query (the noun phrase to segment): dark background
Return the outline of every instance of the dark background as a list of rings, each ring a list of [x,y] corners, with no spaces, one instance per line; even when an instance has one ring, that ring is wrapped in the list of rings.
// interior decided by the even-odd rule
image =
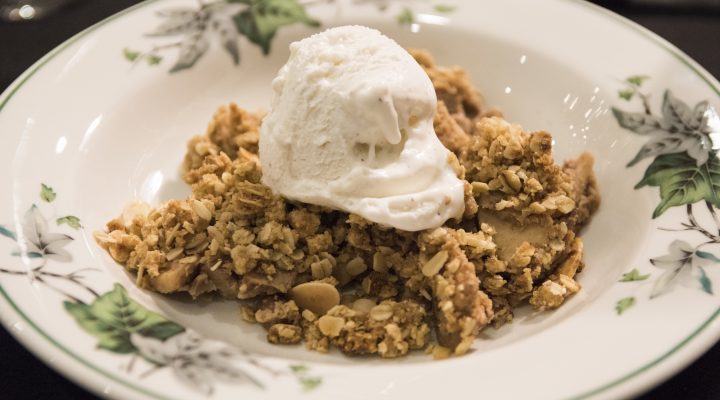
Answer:
[[[618,0],[616,1],[594,1],[650,29],[671,42],[697,61],[715,76],[720,78],[720,0]],[[35,61],[56,46],[81,30],[137,2],[137,0],[79,0],[38,22],[10,23],[0,22],[0,92]],[[4,330],[0,328],[0,399],[85,399],[93,396],[65,379],[39,361]],[[720,398],[720,344],[716,346],[681,373],[640,398],[644,400],[687,399],[707,400]],[[557,384],[563,384],[560,376]]]

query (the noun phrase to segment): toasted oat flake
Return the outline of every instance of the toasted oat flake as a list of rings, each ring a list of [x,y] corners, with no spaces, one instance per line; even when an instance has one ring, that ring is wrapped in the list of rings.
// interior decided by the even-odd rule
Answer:
[[[369,314],[372,319],[378,321],[383,321],[388,319],[393,316],[393,311],[391,307],[385,304],[381,304],[374,307],[369,310]]]
[[[321,332],[325,335],[332,337],[338,336],[343,328],[345,324],[345,320],[343,318],[339,317],[325,315],[320,317],[318,321],[318,326]]]

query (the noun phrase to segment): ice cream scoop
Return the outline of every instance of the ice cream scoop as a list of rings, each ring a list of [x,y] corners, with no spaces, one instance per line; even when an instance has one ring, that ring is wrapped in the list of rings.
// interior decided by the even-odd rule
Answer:
[[[376,30],[360,26],[343,26],[326,30],[290,45],[290,56],[273,81],[274,98],[270,110],[261,125],[259,152],[263,173],[263,182],[275,192],[289,199],[325,206],[357,214],[371,221],[408,231],[416,231],[440,226],[448,219],[461,216],[464,209],[464,182],[457,177],[449,162],[449,152],[441,143],[432,128],[437,99],[431,81],[414,59],[397,43]]]

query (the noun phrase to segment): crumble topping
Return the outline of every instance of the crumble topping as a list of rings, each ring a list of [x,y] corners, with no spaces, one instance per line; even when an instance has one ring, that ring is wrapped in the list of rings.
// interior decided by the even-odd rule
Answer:
[[[465,179],[465,212],[460,220],[449,221],[443,227],[419,232],[406,232],[372,223],[356,215],[282,199],[260,182],[262,171],[257,154],[261,113],[248,112],[232,104],[219,108],[205,134],[190,139],[183,165],[185,181],[192,186],[192,194],[185,200],[172,200],[154,209],[135,205],[107,224],[107,232],[96,233],[96,241],[118,262],[135,275],[137,286],[161,293],[185,292],[194,298],[210,295],[242,300],[239,316],[246,321],[263,325],[269,343],[294,344],[304,341],[309,349],[324,352],[333,346],[350,355],[376,354],[387,359],[404,355],[410,350],[426,348],[437,358],[467,353],[479,331],[491,323],[497,327],[512,320],[514,308],[527,303],[541,311],[556,308],[581,288],[574,278],[582,269],[583,244],[577,233],[599,206],[599,194],[592,170],[593,157],[585,153],[559,167],[552,158],[552,141],[549,132],[526,133],[517,125],[506,122],[499,112],[486,108],[463,69],[437,67],[428,53],[414,49],[411,53],[430,76],[439,98],[434,125],[439,138],[452,152],[450,160],[460,178]]]

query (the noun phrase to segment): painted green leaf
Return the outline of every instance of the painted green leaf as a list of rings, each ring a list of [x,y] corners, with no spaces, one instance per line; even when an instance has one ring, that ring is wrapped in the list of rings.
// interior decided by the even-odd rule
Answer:
[[[16,236],[15,232],[12,231],[4,226],[0,225],[0,235],[5,236],[15,241],[17,240],[17,236]]]
[[[297,375],[301,375],[307,373],[309,369],[306,365],[300,364],[294,364],[289,366],[289,367],[293,373]]]
[[[55,199],[57,195],[51,187],[43,183],[41,183],[41,185],[40,198],[44,201],[49,203],[55,200]]]
[[[694,167],[694,162],[691,164],[688,157],[681,153],[677,153],[669,155],[663,155],[656,158],[647,168],[642,179],[635,185],[635,189],[639,189],[646,186],[659,186],[662,182],[670,177],[673,173],[672,169],[677,168],[683,164],[685,168]]]
[[[68,215],[56,219],[56,223],[59,225],[66,224],[74,229],[78,229],[83,227],[82,226],[78,217],[70,215]]]
[[[43,254],[36,252],[32,251],[24,253],[22,253],[18,251],[13,251],[12,253],[11,251],[11,256],[20,257],[24,255],[25,256],[31,259],[42,258],[43,258]]]
[[[303,23],[309,26],[315,27],[321,25],[318,21],[311,18],[305,13],[304,7],[295,0],[255,0],[244,3],[249,4],[248,8],[233,18],[237,30],[244,35],[252,42],[259,46],[265,55],[270,52],[271,42],[279,28],[296,23]]]
[[[622,99],[626,100],[627,101],[631,100],[635,93],[635,91],[631,89],[626,89],[624,90],[619,90],[618,92],[618,96]]]
[[[183,327],[176,323],[165,319],[165,321],[154,323],[142,329],[138,332],[144,336],[156,338],[162,340],[173,336],[184,331]]]
[[[715,262],[720,263],[720,258],[719,258],[713,254],[708,252],[698,250],[694,253],[699,257],[710,260]]]
[[[626,282],[639,281],[646,280],[650,275],[651,274],[646,274],[644,275],[640,274],[640,273],[637,268],[635,268],[630,271],[626,273],[624,273],[622,277],[619,281],[620,282]]]
[[[158,55],[154,54],[149,54],[146,58],[148,65],[157,65],[162,61],[162,57]]]
[[[140,53],[140,52],[130,50],[129,48],[124,48],[123,51],[123,56],[129,61],[134,61],[139,57]]]
[[[453,12],[456,8],[455,6],[444,4],[438,4],[434,6],[434,10],[441,13],[446,13]]]
[[[304,392],[308,392],[313,390],[319,386],[322,382],[322,378],[315,376],[308,376],[309,369],[306,365],[300,364],[294,364],[289,366],[291,371],[297,378]]]
[[[699,278],[700,283],[702,287],[703,291],[711,295],[713,294],[712,283],[708,277],[705,271],[702,267],[699,267],[700,272],[701,274]]]
[[[413,23],[414,21],[414,15],[411,9],[407,7],[405,7],[400,13],[397,17],[397,20],[399,24],[404,25],[408,25]]]
[[[656,218],[662,214],[671,207],[690,204],[705,200],[720,208],[720,160],[716,157],[712,157],[704,164],[698,167],[695,159],[683,152],[658,156],[647,169],[643,178],[635,187],[636,189],[646,186],[659,186],[661,200],[651,217]]]
[[[84,330],[98,339],[98,347],[117,353],[130,353],[137,350],[130,340],[130,334],[135,333],[145,336],[163,340],[185,331],[183,327],[155,313],[148,310],[130,298],[124,288],[120,284],[115,284],[113,290],[107,292],[98,298],[91,304],[76,303],[65,301],[64,306],[67,311]]]
[[[299,379],[300,383],[304,392],[309,392],[317,388],[322,382],[322,378],[318,377],[302,377],[300,378]]]
[[[636,86],[641,86],[646,79],[647,81],[650,77],[646,75],[634,75],[627,78],[626,79],[627,82]]]
[[[624,312],[630,308],[635,305],[636,301],[635,297],[631,296],[630,297],[626,297],[619,300],[617,303],[615,308],[619,316],[620,315],[624,313]]]

